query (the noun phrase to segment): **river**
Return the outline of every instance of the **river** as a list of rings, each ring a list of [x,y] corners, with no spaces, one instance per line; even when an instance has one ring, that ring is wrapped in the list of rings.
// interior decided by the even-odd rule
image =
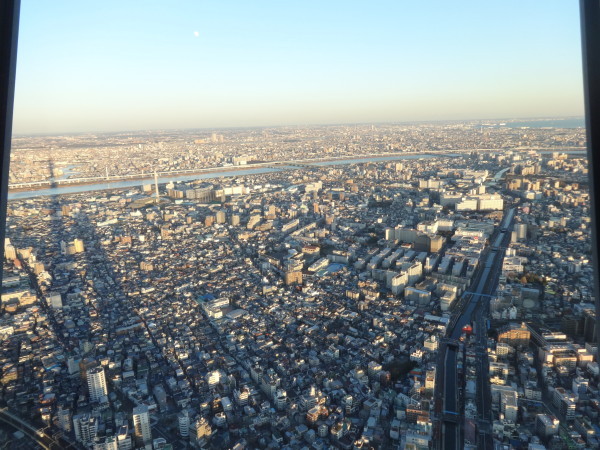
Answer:
[[[101,190],[136,187],[155,182],[151,176],[144,179],[126,180],[80,185],[66,185],[48,188],[10,192],[8,194],[8,200],[17,200],[56,195],[81,193]],[[262,167],[256,168],[249,167],[237,169],[229,169],[221,172],[215,171],[207,173],[197,174],[187,174],[176,176],[163,176],[158,179],[159,183],[167,183],[173,181],[183,181],[206,180],[223,177],[254,175],[276,172],[287,170],[296,170],[301,167],[282,166],[281,168]],[[381,162],[399,160],[428,159],[436,157],[438,155],[424,154],[418,155],[413,154],[409,155],[403,155],[359,158],[309,163],[310,165],[318,167],[336,165],[342,165],[373,162]],[[458,155],[448,154],[443,157],[451,156],[450,157]]]

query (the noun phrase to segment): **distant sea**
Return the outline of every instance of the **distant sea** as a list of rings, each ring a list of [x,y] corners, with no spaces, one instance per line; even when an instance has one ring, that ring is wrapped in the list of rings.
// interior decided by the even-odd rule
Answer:
[[[535,128],[543,128],[547,127],[556,128],[576,128],[585,127],[585,117],[580,117],[578,118],[550,119],[537,119],[518,121],[505,121],[505,127],[516,128],[524,127]]]

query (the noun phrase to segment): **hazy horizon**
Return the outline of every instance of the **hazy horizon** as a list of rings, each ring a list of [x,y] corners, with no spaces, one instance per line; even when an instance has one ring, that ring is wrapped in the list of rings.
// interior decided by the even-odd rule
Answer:
[[[526,121],[531,122],[542,121],[565,120],[572,119],[585,121],[585,116],[582,115],[578,116],[562,116],[542,117],[538,116],[526,117],[504,117],[471,119],[464,119],[409,121],[385,122],[358,122],[336,123],[293,124],[241,126],[227,126],[175,128],[133,129],[109,130],[95,130],[69,131],[63,132],[59,131],[48,133],[41,132],[23,133],[19,133],[13,132],[13,137],[58,136],[98,134],[154,133],[163,132],[190,132],[195,131],[208,133],[213,132],[232,130],[260,129],[281,128],[302,128],[335,127],[368,126],[421,125],[478,122],[513,122]]]
[[[91,4],[70,1],[45,5],[22,3],[21,12],[13,131],[15,135],[125,132],[129,131],[426,122],[572,117],[584,116],[578,5],[559,1],[519,2],[515,0],[496,4],[465,1],[458,5],[442,2],[430,5],[383,1],[368,5],[357,2],[307,2],[283,7],[273,0],[254,4],[233,1],[214,4],[186,1],[173,5],[151,0],[142,6],[114,1]]]

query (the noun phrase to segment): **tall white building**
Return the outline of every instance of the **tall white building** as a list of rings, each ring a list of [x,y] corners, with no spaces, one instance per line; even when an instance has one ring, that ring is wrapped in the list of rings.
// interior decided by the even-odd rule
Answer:
[[[244,386],[241,389],[237,390],[239,389],[234,390],[234,399],[238,405],[243,406],[247,405],[249,400],[249,397],[250,393],[248,388]]]
[[[141,405],[133,408],[133,422],[134,426],[135,436],[137,440],[145,445],[151,443],[152,439],[150,424],[150,420],[148,407],[145,405]]]
[[[87,372],[87,378],[90,400],[90,401],[94,402],[98,402],[102,397],[107,395],[107,388],[105,375],[103,367],[97,367],[92,369]]]
[[[190,420],[188,411],[187,410],[183,410],[178,416],[178,422],[180,435],[185,438],[189,437]]]
[[[129,434],[129,430],[127,425],[124,425],[119,428],[117,435],[117,444],[118,450],[131,450],[133,447],[131,436]]]
[[[76,440],[84,444],[91,444],[94,440],[96,436],[97,431],[97,427],[96,418],[92,417],[88,414],[80,414],[73,417],[73,426],[75,434]]]
[[[17,252],[16,248],[12,245],[11,246],[10,241],[8,241],[9,243],[5,245],[5,258],[8,260],[12,260],[17,259]]]
[[[75,239],[73,242],[74,248],[76,253],[81,253],[85,251],[85,246],[83,240],[79,239]]]
[[[201,416],[195,424],[195,437],[197,442],[203,442],[211,436],[212,430],[209,424],[205,418]]]
[[[525,240],[527,237],[527,224],[523,223],[516,223],[514,227],[515,233],[516,231],[516,236],[518,240]]]
[[[71,413],[69,409],[65,409],[63,406],[59,406],[59,408],[57,412],[58,420],[58,424],[59,428],[60,428],[66,432],[70,432],[71,430]]]
[[[51,292],[49,295],[48,302],[52,308],[57,309],[61,309],[63,306],[62,301],[62,297],[60,292]]]
[[[215,370],[213,371],[208,373],[207,376],[207,382],[210,388],[213,388],[217,386],[221,381],[222,375],[223,375],[220,370]]]

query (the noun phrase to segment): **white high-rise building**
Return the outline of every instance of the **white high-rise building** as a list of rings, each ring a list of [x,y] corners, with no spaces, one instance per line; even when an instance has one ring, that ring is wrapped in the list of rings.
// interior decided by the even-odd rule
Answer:
[[[140,443],[147,444],[151,443],[152,439],[150,424],[150,420],[148,407],[145,405],[141,405],[133,408],[133,420],[135,435],[136,438]]]
[[[73,426],[75,434],[76,440],[84,444],[91,444],[94,440],[96,436],[97,431],[97,427],[96,418],[92,417],[88,414],[80,414],[73,417]]]
[[[12,245],[11,246],[10,241],[8,241],[9,243],[5,245],[5,258],[8,260],[12,260],[17,259],[17,252],[16,248]]]
[[[50,292],[48,300],[48,303],[55,309],[61,309],[63,306],[62,301],[62,297],[60,292]]]
[[[83,240],[81,239],[75,239],[73,242],[73,243],[75,250],[76,253],[81,253],[85,251],[85,245]]]
[[[118,450],[131,450],[133,447],[131,436],[129,434],[129,430],[127,425],[124,425],[119,428],[117,435],[117,442]]]
[[[238,405],[243,406],[247,405],[249,401],[250,390],[245,386],[240,389],[238,390],[239,389],[234,390],[234,399]]]
[[[90,401],[94,402],[98,402],[102,397],[107,395],[107,388],[105,375],[103,367],[97,367],[92,369],[87,372],[87,378],[90,400]]]
[[[204,417],[200,417],[193,427],[195,427],[196,441],[203,442],[211,436],[212,430],[210,425]]]
[[[514,231],[516,232],[516,236],[518,241],[525,240],[527,237],[527,224],[525,223],[516,223],[514,227]]]
[[[183,410],[178,416],[178,422],[180,435],[185,438],[189,437],[190,420],[188,411],[187,410]]]
[[[57,412],[58,420],[58,424],[59,428],[60,428],[66,432],[71,432],[71,413],[69,409],[65,409],[61,404]]]

